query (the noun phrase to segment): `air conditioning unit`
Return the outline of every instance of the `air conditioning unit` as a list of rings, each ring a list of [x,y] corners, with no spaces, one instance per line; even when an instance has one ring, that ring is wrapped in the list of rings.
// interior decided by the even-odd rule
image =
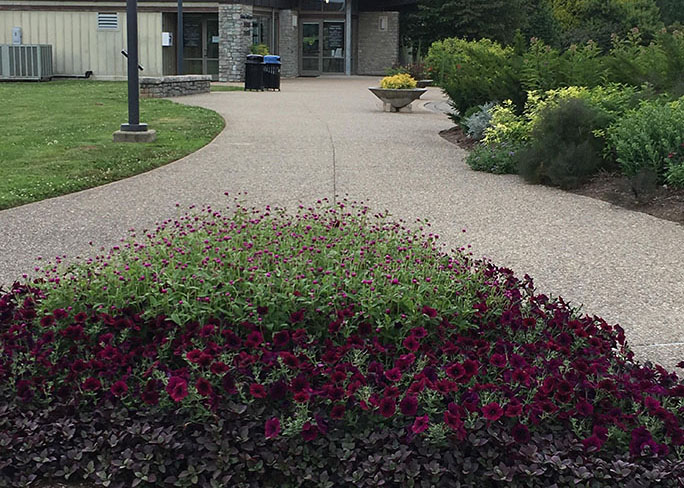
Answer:
[[[0,45],[0,80],[44,80],[49,79],[53,76],[52,45]]]

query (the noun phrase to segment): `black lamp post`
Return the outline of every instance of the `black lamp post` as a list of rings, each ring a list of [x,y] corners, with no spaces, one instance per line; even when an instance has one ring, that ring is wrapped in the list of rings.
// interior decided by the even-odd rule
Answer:
[[[128,124],[121,124],[121,130],[126,131],[139,132],[147,130],[147,124],[141,124],[139,121],[139,86],[138,63],[138,38],[137,15],[137,0],[127,0],[127,34],[128,54],[127,58],[128,96]]]
[[[137,16],[137,0],[127,0],[127,43],[128,47],[127,54],[128,102],[128,123],[122,124],[120,130],[114,133],[114,142],[150,142],[156,140],[156,133],[152,130],[148,130],[147,124],[140,123],[139,110],[138,39]]]
[[[183,9],[182,0],[178,0],[177,28],[177,38],[176,42],[177,44],[177,74],[182,75],[183,73]]]

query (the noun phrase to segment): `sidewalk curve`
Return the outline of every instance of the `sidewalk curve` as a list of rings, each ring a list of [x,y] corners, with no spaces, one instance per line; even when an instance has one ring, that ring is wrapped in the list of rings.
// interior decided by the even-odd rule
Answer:
[[[471,171],[463,161],[464,152],[441,138],[437,132],[453,125],[445,115],[418,106],[413,113],[385,113],[367,87],[377,83],[377,78],[329,78],[284,80],[281,92],[217,92],[175,100],[216,110],[226,119],[226,128],[210,145],[176,162],[141,175],[101,187],[0,212],[0,283],[8,284],[35,266],[37,255],[49,260],[62,253],[70,256],[94,254],[100,246],[113,246],[132,228],[141,229],[172,216],[192,204],[222,207],[227,203],[224,193],[247,192],[246,204],[291,206],[343,194],[408,221],[427,217],[449,249],[471,243],[474,256],[488,256],[495,263],[532,276],[540,290],[583,305],[583,311],[624,326],[629,341],[640,357],[659,361],[671,369],[684,355],[684,226],[620,208],[608,203],[546,187],[527,185],[516,176],[499,176]],[[441,102],[441,93],[433,87],[424,97],[426,101]]]

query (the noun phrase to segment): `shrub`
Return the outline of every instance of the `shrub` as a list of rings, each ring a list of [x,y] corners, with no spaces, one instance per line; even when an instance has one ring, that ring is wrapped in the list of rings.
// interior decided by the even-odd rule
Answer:
[[[668,184],[670,184],[676,187],[684,188],[684,141],[679,146],[676,151],[669,154],[666,160],[667,168],[666,180]]]
[[[502,46],[489,40],[468,41],[456,37],[432,43],[425,63],[431,68],[436,84],[442,88],[449,97],[453,106],[462,117],[470,107],[483,104],[493,100],[502,100],[511,99],[522,107],[523,95],[518,82],[516,66],[518,62],[512,48]]]
[[[513,174],[517,173],[516,153],[520,150],[517,146],[504,142],[485,145],[478,145],[469,153],[466,159],[466,163],[474,170],[488,172],[496,174]]]
[[[547,184],[564,188],[573,188],[585,181],[603,166],[602,151],[602,142],[593,132],[605,126],[605,119],[598,110],[593,108],[581,99],[569,99],[543,111],[539,122],[533,130],[529,147],[517,154],[519,158],[518,171],[528,182]]]
[[[492,116],[491,111],[495,104],[494,102],[491,102],[481,105],[471,114],[463,118],[461,124],[470,138],[478,140],[483,139],[485,129],[489,126]]]
[[[684,96],[678,100],[671,102],[666,102],[659,100],[642,102],[639,108],[627,113],[608,128],[606,136],[610,146],[614,152],[624,174],[628,176],[636,175],[641,169],[648,169],[655,172],[662,183],[668,170],[666,163],[669,153],[676,153],[684,139]]]
[[[612,81],[639,86],[645,83],[652,85],[657,91],[662,92],[670,91],[678,96],[682,94],[684,75],[684,32],[677,30],[670,31],[664,30],[657,34],[654,41],[646,45],[643,43],[641,33],[638,29],[633,29],[625,38],[613,36],[613,43],[609,54],[605,59],[604,63],[607,69],[606,76]]]
[[[409,89],[416,88],[417,84],[416,80],[406,73],[400,73],[395,75],[391,76],[384,77],[381,81],[381,88],[388,89]]]
[[[512,101],[507,100],[491,109],[491,117],[489,125],[485,128],[483,142],[488,145],[506,143],[512,145],[522,145],[528,140],[530,129],[528,121],[521,115],[517,115],[514,107]]]
[[[552,48],[539,39],[532,38],[529,48],[523,55],[521,73],[521,83],[523,88],[528,91],[535,90],[548,90],[560,86],[562,82],[561,58],[558,50]]]
[[[267,45],[263,44],[253,44],[250,48],[251,55],[252,54],[256,54],[264,56],[269,54],[269,48]]]
[[[462,253],[442,254],[427,222],[416,231],[347,201],[301,208],[294,216],[277,209],[205,209],[163,222],[103,255],[60,272],[59,265],[45,269],[45,282],[16,286],[0,296],[0,486],[20,486],[40,480],[83,480],[105,486],[312,486],[408,486],[509,485],[676,486],[682,479],[684,383],[661,367],[635,363],[621,328],[579,313],[562,300],[536,293],[531,278],[517,279],[511,271]]]

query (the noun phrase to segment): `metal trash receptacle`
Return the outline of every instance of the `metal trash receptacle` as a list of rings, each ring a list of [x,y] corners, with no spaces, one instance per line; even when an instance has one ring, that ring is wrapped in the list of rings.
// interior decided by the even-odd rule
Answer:
[[[277,55],[269,55],[265,56],[264,55],[263,76],[264,89],[276,90],[280,91],[281,58]]]
[[[253,54],[248,54],[245,66],[245,90],[264,90],[264,72],[263,68],[264,64],[264,56]]]

